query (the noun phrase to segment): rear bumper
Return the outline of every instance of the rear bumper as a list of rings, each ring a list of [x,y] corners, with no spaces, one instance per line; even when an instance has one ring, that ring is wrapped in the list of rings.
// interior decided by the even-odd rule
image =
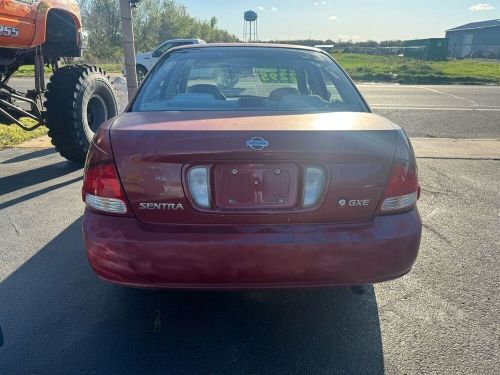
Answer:
[[[84,239],[89,261],[96,274],[110,282],[134,287],[169,289],[245,289],[291,287],[313,287],[367,284],[397,278],[409,272],[417,256],[421,234],[421,222],[417,209],[403,214],[377,217],[366,223],[343,225],[339,224],[227,226],[144,225],[135,219],[104,216],[86,210],[83,220]]]

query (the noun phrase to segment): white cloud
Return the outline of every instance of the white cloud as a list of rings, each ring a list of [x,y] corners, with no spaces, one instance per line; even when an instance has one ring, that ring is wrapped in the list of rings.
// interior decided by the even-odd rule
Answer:
[[[271,9],[273,12],[277,12],[278,10],[278,8],[273,6]]]
[[[338,20],[338,17],[334,15],[331,16],[327,18],[330,19],[328,20],[334,21]]]
[[[469,9],[469,10],[474,11],[483,11],[492,10],[496,8],[490,4],[486,3],[477,3],[479,4],[472,5]]]
[[[316,1],[313,3],[315,6],[324,5],[322,6],[328,5],[328,2],[327,1],[323,1],[319,2],[320,1]]]
[[[257,6],[257,9],[260,11],[264,11],[264,7],[262,6]]]

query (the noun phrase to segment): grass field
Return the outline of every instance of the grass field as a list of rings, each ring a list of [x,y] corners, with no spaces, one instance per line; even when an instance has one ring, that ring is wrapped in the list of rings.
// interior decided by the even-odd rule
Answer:
[[[371,81],[428,84],[476,84],[481,83],[500,84],[500,60],[472,59],[441,61],[426,61],[403,57],[342,53],[334,53],[333,56],[355,81]]]
[[[34,75],[34,66],[30,65],[25,65],[27,66],[22,66],[18,69],[14,75],[16,77],[33,77]],[[92,64],[98,66],[108,73],[121,73],[123,67],[119,64]],[[45,67],[45,71],[46,75],[49,75],[53,72],[49,69]]]
[[[8,126],[0,123],[0,148],[5,147],[11,147],[26,141],[45,135],[48,131],[46,127],[41,127],[33,131],[26,131],[15,125]],[[36,122],[29,118],[25,118],[21,120],[25,125],[30,126],[34,125]]]

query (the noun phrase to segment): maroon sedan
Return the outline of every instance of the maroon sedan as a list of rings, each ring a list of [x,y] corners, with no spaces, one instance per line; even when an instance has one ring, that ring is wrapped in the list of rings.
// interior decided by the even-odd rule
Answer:
[[[303,47],[240,44],[236,45],[207,45],[177,48],[164,55],[148,76],[126,112],[102,125],[93,142],[86,162],[83,195],[86,206],[83,222],[84,240],[91,266],[102,279],[122,285],[147,288],[228,289],[356,285],[394,279],[409,272],[417,256],[421,234],[421,223],[416,204],[419,194],[416,160],[409,140],[400,127],[373,113],[347,75],[330,56],[321,50]]]

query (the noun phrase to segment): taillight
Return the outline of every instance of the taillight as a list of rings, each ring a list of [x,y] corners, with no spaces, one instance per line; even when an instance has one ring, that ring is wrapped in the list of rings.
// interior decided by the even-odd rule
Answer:
[[[203,208],[210,208],[210,192],[209,171],[207,167],[192,167],[188,172],[188,183],[191,195],[194,202],[198,207]]]
[[[420,189],[418,183],[417,170],[416,166],[407,162],[397,161],[393,165],[384,192],[382,202],[380,209],[383,213],[388,213],[406,210],[414,208],[419,196]]]
[[[82,197],[87,207],[95,211],[123,216],[132,216],[131,211],[128,205],[114,162],[110,157],[112,157],[111,153],[108,149],[107,144],[103,144],[103,139],[98,137],[91,145],[87,158],[86,166],[84,174],[84,180],[82,192]]]
[[[319,167],[307,167],[305,171],[304,180],[304,186],[303,207],[307,208],[315,206],[318,202],[321,196],[324,186],[325,174],[323,169]]]

